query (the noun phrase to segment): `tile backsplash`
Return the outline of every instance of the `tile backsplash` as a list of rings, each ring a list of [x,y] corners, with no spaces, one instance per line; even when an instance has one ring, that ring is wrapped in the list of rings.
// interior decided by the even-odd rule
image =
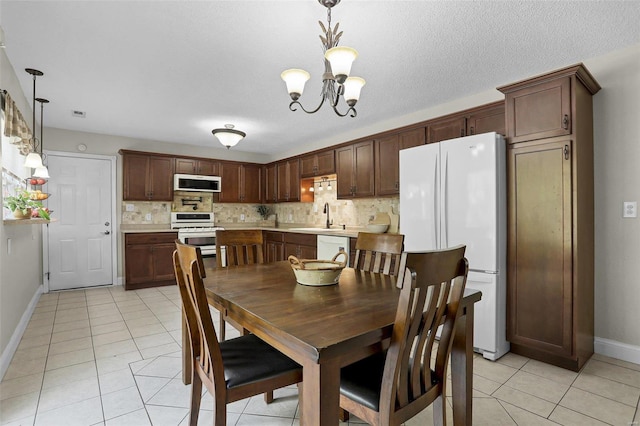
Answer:
[[[330,212],[330,218],[335,226],[344,224],[349,227],[364,227],[377,212],[391,212],[398,213],[399,207],[399,197],[372,198],[348,200],[337,200],[335,187],[330,190],[314,191],[314,203],[303,203],[299,202],[268,204],[272,211],[269,221],[271,225],[275,219],[277,224],[290,224],[316,226],[324,226],[326,217],[323,211],[325,202],[329,204]],[[214,211],[216,223],[241,225],[242,223],[253,224],[262,222],[262,218],[257,211],[257,204],[231,203],[215,203],[210,193],[176,193],[173,202],[122,202],[122,224],[170,224],[170,211]],[[126,211],[127,204],[133,207],[133,211]],[[148,214],[151,220],[146,220]]]

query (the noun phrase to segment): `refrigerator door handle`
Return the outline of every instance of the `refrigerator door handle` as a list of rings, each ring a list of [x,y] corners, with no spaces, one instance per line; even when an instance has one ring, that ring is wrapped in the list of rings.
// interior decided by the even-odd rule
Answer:
[[[443,183],[442,184],[443,191],[442,196],[441,227],[441,243],[439,248],[448,248],[448,152],[445,152],[445,156],[442,167],[443,171],[442,176]]]
[[[440,190],[439,186],[440,182],[439,176],[440,174],[439,165],[440,167],[439,157],[435,157],[434,178],[434,188],[433,195],[434,193],[433,207],[434,209],[433,214],[434,220],[433,225],[435,240],[435,247],[440,249],[440,234],[439,230],[440,222]]]

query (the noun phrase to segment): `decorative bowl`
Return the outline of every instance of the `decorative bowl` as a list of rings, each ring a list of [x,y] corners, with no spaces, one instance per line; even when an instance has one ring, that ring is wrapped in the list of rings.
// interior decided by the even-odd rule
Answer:
[[[341,273],[346,265],[347,259],[347,255],[344,250],[340,250],[340,252],[335,255],[332,260],[306,259],[299,259],[292,255],[287,259],[291,262],[291,267],[296,277],[296,281],[300,284],[310,286],[324,286],[337,284]],[[335,260],[342,254],[345,260],[341,262]]]
[[[389,224],[377,224],[371,223],[366,225],[366,227],[369,232],[376,233],[382,233],[386,232],[389,227]]]

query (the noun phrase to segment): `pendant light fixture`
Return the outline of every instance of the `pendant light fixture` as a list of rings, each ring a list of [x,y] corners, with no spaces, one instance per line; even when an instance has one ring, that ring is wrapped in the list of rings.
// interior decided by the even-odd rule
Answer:
[[[36,89],[36,76],[42,76],[44,73],[36,69],[26,68],[25,71],[33,76],[33,94],[32,117],[32,143],[31,143],[33,151],[29,153],[25,159],[24,167],[34,168],[43,167],[42,159],[38,153],[38,142],[36,137],[35,118]]]
[[[357,112],[354,107],[359,99],[361,89],[365,84],[365,80],[359,77],[349,77],[352,64],[359,54],[355,49],[344,46],[337,46],[343,31],[338,32],[339,23],[331,29],[331,8],[338,4],[341,0],[317,0],[320,4],[327,8],[327,27],[319,21],[322,32],[320,38],[323,44],[325,71],[322,77],[323,83],[321,94],[321,102],[315,110],[306,110],[298,100],[303,92],[305,84],[310,78],[310,74],[306,71],[299,69],[289,69],[282,72],[281,77],[286,83],[288,92],[292,100],[289,106],[291,111],[296,111],[298,105],[305,113],[312,114],[320,110],[325,101],[329,102],[337,115],[343,117],[347,115],[356,118]],[[342,95],[349,107],[345,113],[342,113],[336,108]]]
[[[212,134],[216,136],[221,143],[229,149],[230,147],[234,146],[241,140],[246,136],[246,133],[238,130],[234,130],[234,125],[230,124],[226,124],[224,129],[216,129],[212,130]]]
[[[40,132],[40,157],[42,162],[42,166],[36,168],[35,172],[34,172],[33,176],[47,179],[50,178],[47,168],[45,164],[45,156],[43,152],[43,110],[44,104],[49,103],[49,100],[42,98],[35,98],[40,103],[41,109]]]

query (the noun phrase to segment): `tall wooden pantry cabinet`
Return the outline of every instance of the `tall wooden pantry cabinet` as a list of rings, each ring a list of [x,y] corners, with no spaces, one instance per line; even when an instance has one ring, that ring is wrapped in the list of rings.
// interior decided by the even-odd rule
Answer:
[[[506,117],[508,168],[508,246],[507,335],[512,352],[576,371],[580,369],[593,353],[594,343],[594,168],[592,96],[600,90],[600,86],[581,63],[557,71],[498,88],[506,96]]]

